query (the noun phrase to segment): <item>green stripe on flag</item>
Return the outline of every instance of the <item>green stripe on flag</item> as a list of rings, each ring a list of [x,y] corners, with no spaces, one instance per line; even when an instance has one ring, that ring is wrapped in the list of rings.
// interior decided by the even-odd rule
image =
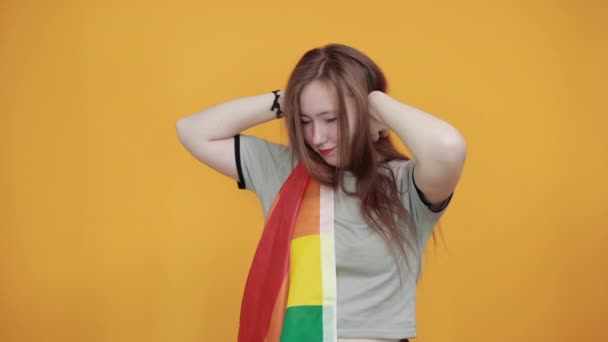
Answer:
[[[283,329],[281,337],[281,342],[323,342],[323,311],[322,306],[318,306],[298,306],[288,307],[285,314]]]

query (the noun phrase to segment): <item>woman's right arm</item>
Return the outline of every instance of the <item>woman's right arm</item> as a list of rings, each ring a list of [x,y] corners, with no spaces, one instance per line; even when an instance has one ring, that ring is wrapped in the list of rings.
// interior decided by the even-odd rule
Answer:
[[[178,137],[183,146],[195,157],[203,163],[223,174],[238,181],[239,179],[236,164],[234,149],[234,136],[249,128],[276,118],[276,113],[270,110],[276,96],[272,93],[264,94],[236,99],[216,105],[198,113],[183,118],[177,121],[176,128]],[[283,94],[281,90],[279,101],[283,109]]]

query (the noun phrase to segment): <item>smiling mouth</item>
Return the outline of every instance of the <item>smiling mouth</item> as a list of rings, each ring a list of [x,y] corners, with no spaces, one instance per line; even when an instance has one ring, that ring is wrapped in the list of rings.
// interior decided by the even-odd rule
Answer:
[[[334,148],[326,150],[319,150],[320,153],[325,156],[326,155],[330,154],[335,148],[334,146]]]

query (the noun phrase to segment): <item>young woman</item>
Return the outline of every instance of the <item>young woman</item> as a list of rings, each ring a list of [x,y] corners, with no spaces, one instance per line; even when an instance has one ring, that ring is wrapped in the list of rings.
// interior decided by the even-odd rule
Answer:
[[[403,341],[416,336],[415,299],[423,251],[436,223],[449,204],[465,163],[466,144],[458,130],[439,118],[400,102],[388,95],[385,77],[379,67],[367,56],[354,48],[338,44],[332,44],[306,52],[293,70],[285,90],[232,100],[179,120],[177,124],[177,134],[184,147],[201,162],[238,182],[239,188],[254,191],[262,202],[266,224],[251,267],[242,302],[239,335],[239,342],[285,341]],[[246,129],[269,120],[285,118],[289,136],[289,146],[276,144],[257,137],[239,134]],[[413,155],[410,159],[398,151],[390,141],[389,130],[398,136]]]

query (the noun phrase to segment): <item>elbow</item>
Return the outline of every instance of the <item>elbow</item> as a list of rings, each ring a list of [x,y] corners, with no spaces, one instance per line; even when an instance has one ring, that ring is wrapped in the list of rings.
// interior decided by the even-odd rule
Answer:
[[[186,144],[187,141],[190,135],[187,128],[188,126],[184,118],[181,119],[179,119],[176,123],[176,134],[179,140],[182,144]]]
[[[443,160],[450,163],[463,164],[466,157],[467,151],[467,145],[466,141],[460,132],[454,128],[448,133],[444,135],[442,139],[440,139],[438,151],[441,151],[437,154],[440,155]]]
[[[185,146],[197,145],[212,140],[209,137],[207,130],[201,129],[200,125],[195,122],[187,117],[180,119],[176,122],[176,134],[180,142]]]
[[[179,119],[176,123],[176,134],[181,141],[181,139],[184,133],[184,128],[183,119]]]

